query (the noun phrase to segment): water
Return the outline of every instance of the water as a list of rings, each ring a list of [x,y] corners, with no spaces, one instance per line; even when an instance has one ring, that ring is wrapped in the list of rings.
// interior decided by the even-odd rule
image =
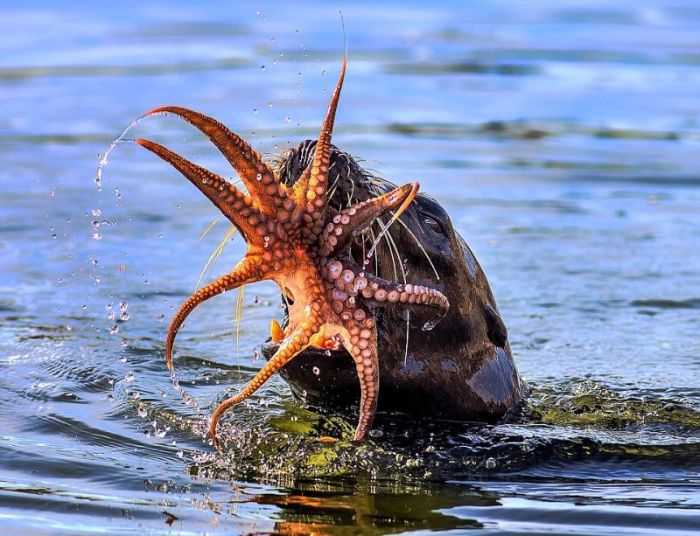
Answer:
[[[619,4],[595,1],[545,2],[392,3],[310,4],[210,2],[204,7],[187,2],[9,2],[0,6],[0,185],[0,524],[8,533],[71,534],[102,532],[151,533],[375,533],[487,530],[494,533],[673,534],[700,530],[700,130],[700,11],[693,0]],[[418,428],[397,418],[384,419],[367,445],[318,443],[318,435],[348,436],[352,423],[298,407],[282,380],[271,381],[247,406],[235,409],[223,426],[229,437],[228,453],[218,457],[202,437],[213,404],[243,384],[262,364],[257,349],[272,318],[282,319],[276,288],[260,283],[244,292],[241,325],[235,323],[236,295],[219,297],[199,309],[177,339],[179,391],[171,383],[163,361],[164,332],[175,307],[193,290],[203,266],[227,231],[220,221],[202,241],[200,237],[217,215],[202,196],[172,170],[132,143],[117,144],[102,177],[102,191],[94,183],[97,161],[122,129],[154,105],[181,104],[215,115],[269,154],[316,134],[344,47],[338,7],[344,8],[350,63],[334,141],[395,182],[414,180],[443,203],[485,267],[507,323],[520,372],[534,388],[520,418],[498,425],[428,423]],[[156,117],[138,124],[132,135],[153,138],[228,176],[225,162],[195,130],[172,117]],[[204,278],[225,272],[241,256],[242,244],[234,237]]]

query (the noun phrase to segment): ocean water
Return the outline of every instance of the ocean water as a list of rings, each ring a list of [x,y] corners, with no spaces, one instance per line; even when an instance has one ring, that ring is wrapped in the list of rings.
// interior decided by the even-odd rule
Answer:
[[[691,0],[614,4],[599,1],[537,2],[294,2],[41,2],[5,0],[0,6],[0,525],[7,534],[179,533],[184,534],[369,534],[485,531],[496,534],[673,534],[700,532],[700,7]],[[97,188],[96,169],[111,141],[149,108],[176,103],[214,115],[271,157],[317,132],[344,53],[340,8],[345,20],[350,61],[333,143],[363,159],[364,165],[393,182],[417,181],[444,205],[488,275],[509,331],[517,366],[534,390],[519,418],[506,424],[422,423],[417,427],[389,417],[365,445],[318,443],[319,434],[346,438],[354,422],[298,405],[279,377],[226,417],[227,449],[218,455],[202,434],[216,401],[243,385],[262,365],[259,349],[272,318],[282,318],[276,287],[260,283],[210,301],[194,312],[177,342],[178,385],[174,386],[164,364],[164,338],[173,309],[195,288],[208,259],[228,230],[220,221],[202,238],[218,214],[201,195],[166,165],[130,142],[115,145]],[[171,116],[141,121],[126,137],[148,136],[227,176],[232,174],[217,151],[193,128]],[[204,282],[228,270],[240,257],[244,246],[235,236],[203,275]]]

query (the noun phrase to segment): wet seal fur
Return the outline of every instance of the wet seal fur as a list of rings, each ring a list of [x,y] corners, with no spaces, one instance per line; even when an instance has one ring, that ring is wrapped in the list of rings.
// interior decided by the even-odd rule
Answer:
[[[438,202],[420,192],[401,218],[405,226],[395,223],[389,231],[401,258],[392,257],[387,241],[381,240],[375,253],[377,275],[400,282],[402,275],[397,263],[404,262],[406,279],[441,291],[449,299],[450,307],[446,315],[434,325],[435,313],[424,310],[412,310],[409,316],[399,307],[374,309],[377,323],[380,372],[378,410],[444,419],[495,422],[516,406],[530,391],[518,374],[508,340],[508,333],[483,270],[466,243],[454,229],[448,215]],[[341,410],[357,407],[360,393],[353,361],[346,351],[310,348],[303,351],[279,372],[297,397],[315,407]],[[396,186],[364,171],[352,156],[332,147],[329,181],[336,188],[329,204],[338,209],[390,190]],[[276,164],[281,182],[291,185],[298,179],[313,157],[316,141],[308,140],[286,152]],[[262,347],[262,354],[269,360],[280,345],[268,340]],[[352,251],[356,259],[362,259],[361,244],[355,244]]]

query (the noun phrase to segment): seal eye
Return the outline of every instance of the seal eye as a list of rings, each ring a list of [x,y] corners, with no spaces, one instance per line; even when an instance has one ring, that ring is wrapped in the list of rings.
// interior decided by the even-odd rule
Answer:
[[[431,216],[426,214],[422,214],[423,219],[426,225],[434,232],[439,234],[443,234],[442,226],[438,220]]]

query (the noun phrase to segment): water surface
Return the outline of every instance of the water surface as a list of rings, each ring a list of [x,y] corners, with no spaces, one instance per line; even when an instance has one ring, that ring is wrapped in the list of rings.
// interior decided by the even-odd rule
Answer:
[[[353,423],[299,406],[281,379],[274,379],[248,404],[231,413],[224,426],[230,438],[224,455],[217,455],[202,435],[215,402],[244,384],[262,364],[257,352],[271,318],[282,318],[275,286],[260,284],[245,289],[241,322],[236,324],[236,294],[220,297],[199,308],[178,338],[178,390],[172,384],[163,362],[164,336],[172,311],[194,289],[205,262],[227,232],[222,222],[200,239],[216,215],[205,199],[171,169],[131,143],[116,146],[98,189],[94,182],[98,156],[124,127],[154,105],[181,104],[217,116],[270,156],[316,133],[343,54],[343,37],[336,4],[189,2],[8,2],[0,8],[0,527],[11,533],[374,533],[483,530],[495,533],[666,534],[700,531],[700,99],[700,9],[690,0],[613,6],[608,2],[468,2],[343,4],[351,59],[334,141],[391,181],[415,180],[442,202],[486,269],[507,325],[520,372],[534,389],[520,416],[500,425],[422,423],[418,429],[398,417],[383,419],[373,439],[359,448],[346,441]],[[173,118],[155,118],[139,124],[132,134],[151,137],[228,176],[225,162],[197,131]],[[231,268],[244,249],[235,238],[204,277],[209,279]],[[346,438],[332,446],[314,441],[320,434]]]

